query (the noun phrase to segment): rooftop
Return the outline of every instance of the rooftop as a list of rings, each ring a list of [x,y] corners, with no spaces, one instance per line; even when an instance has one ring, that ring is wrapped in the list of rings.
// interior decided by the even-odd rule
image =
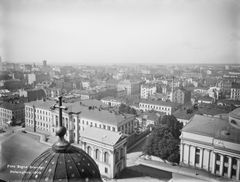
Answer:
[[[45,101],[40,100],[38,101],[34,101],[26,103],[25,102],[25,106],[31,106],[31,107],[35,106],[35,107],[49,110],[51,109],[49,108],[55,104],[57,103],[54,101],[49,100]]]
[[[240,89],[240,84],[238,83],[232,83],[232,88]]]
[[[81,103],[77,102],[72,104],[66,107],[68,107],[67,113],[72,112],[76,113],[81,112],[81,117],[102,122],[105,123],[115,125],[117,125],[125,121],[126,119],[133,118],[134,116],[130,114],[115,114],[115,112],[111,112],[107,110],[103,110],[95,108],[90,108],[79,104]]]
[[[170,102],[167,102],[155,100],[141,100],[140,103],[150,104],[157,105],[165,106],[174,107],[178,106],[178,104]]]
[[[192,133],[207,136],[212,137],[216,139],[220,139],[222,140],[240,144],[240,136],[239,134],[240,130],[233,127],[229,124],[228,120],[220,119],[222,118],[211,117],[199,115],[195,115],[191,120],[182,130],[184,132]],[[222,133],[223,131],[227,131],[231,134],[227,135],[223,135]]]
[[[92,127],[88,127],[83,131],[81,132],[81,136],[85,138],[86,138],[103,143],[108,145],[112,145],[112,146],[116,144],[120,141],[124,139],[125,137],[121,134],[117,132],[110,131],[98,128]]]

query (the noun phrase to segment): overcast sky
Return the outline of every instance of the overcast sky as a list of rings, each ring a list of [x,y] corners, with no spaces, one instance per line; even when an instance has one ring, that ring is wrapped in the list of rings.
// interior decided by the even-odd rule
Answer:
[[[159,64],[172,63],[240,63],[240,0],[0,0],[0,14],[1,20],[0,39],[2,40],[0,46],[0,53],[4,61],[19,62],[40,63],[45,58],[50,64],[63,63],[77,63],[81,64],[110,63],[155,63]]]

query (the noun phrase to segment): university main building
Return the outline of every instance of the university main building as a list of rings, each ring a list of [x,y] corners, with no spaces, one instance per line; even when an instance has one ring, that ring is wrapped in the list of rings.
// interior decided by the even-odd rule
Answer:
[[[181,154],[180,161],[182,165],[187,166],[193,168],[205,170],[217,176],[221,176],[235,180],[240,180],[240,107],[229,113],[228,120],[220,118],[199,115],[195,115],[189,123],[183,128],[181,138],[181,147],[180,145]]]

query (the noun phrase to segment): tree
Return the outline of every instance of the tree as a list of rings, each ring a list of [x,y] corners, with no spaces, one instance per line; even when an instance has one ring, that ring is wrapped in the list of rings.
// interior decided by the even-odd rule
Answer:
[[[165,125],[166,126],[162,126],[155,129],[149,137],[144,147],[144,153],[149,155],[153,155],[161,158],[162,159],[167,160],[171,162],[179,162],[179,140],[174,138],[169,128]]]
[[[123,104],[122,103],[119,107],[119,112],[128,114],[132,114],[136,115],[137,113],[135,109],[130,107],[130,106]]]
[[[171,132],[174,137],[174,138],[179,139],[179,137],[181,134],[181,130],[183,126],[183,124],[178,121],[175,117],[176,116],[170,115],[167,115],[163,116],[162,120],[160,120],[160,124],[163,125],[167,125]]]
[[[159,122],[159,124],[152,132],[145,144],[144,149],[144,153],[149,155],[153,155],[161,158],[162,159],[167,160],[171,162],[174,162],[179,163],[180,156],[179,151],[180,140],[179,137],[181,134],[181,130],[183,125],[173,116],[165,115]]]

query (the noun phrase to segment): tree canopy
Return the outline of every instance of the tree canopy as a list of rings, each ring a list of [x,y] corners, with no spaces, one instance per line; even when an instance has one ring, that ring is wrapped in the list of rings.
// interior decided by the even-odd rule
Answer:
[[[162,159],[167,160],[171,162],[176,162],[178,163],[180,158],[179,149],[180,140],[179,137],[181,133],[182,125],[174,116],[165,115],[167,116],[164,116],[160,122],[160,123],[152,132],[148,138],[144,148],[144,153],[150,155],[158,156]]]
[[[119,107],[119,112],[123,113],[132,114],[136,115],[137,113],[135,109],[130,107],[130,106],[123,104],[122,103]]]

